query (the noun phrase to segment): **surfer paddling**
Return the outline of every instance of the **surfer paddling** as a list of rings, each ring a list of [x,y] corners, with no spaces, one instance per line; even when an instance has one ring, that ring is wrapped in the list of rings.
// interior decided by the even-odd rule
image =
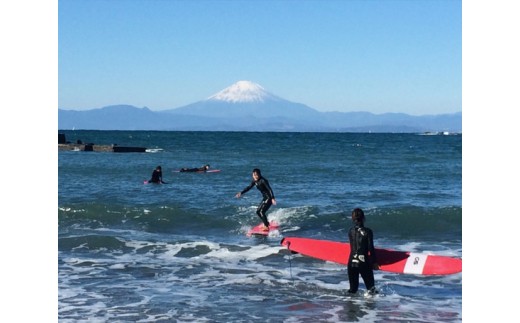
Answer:
[[[205,171],[209,170],[210,166],[211,165],[207,164],[197,168],[184,168],[180,169],[180,172],[207,172]]]
[[[352,220],[355,225],[349,229],[350,254],[348,264],[348,275],[350,286],[348,293],[356,293],[359,286],[359,274],[362,278],[369,294],[377,294],[378,292],[375,287],[375,283],[373,269],[379,269],[379,266],[377,262],[373,239],[373,233],[371,229],[364,226],[365,216],[363,210],[359,208],[355,208],[352,212]]]
[[[263,230],[268,232],[269,228],[269,222],[267,218],[266,213],[271,206],[272,205],[276,205],[276,199],[267,179],[262,176],[260,169],[256,168],[252,170],[252,176],[253,180],[249,185],[240,192],[237,193],[235,197],[239,198],[248,191],[254,186],[261,192],[263,197],[261,202],[257,208],[256,213],[260,218],[264,225]]]

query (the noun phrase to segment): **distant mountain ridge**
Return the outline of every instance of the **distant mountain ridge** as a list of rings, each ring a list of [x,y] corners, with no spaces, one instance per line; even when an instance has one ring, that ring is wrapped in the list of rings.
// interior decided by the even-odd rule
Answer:
[[[401,113],[387,113],[378,115],[367,112],[320,112],[303,104],[291,102],[268,92],[261,86],[249,81],[240,81],[202,101],[177,108],[163,111],[153,111],[147,108],[139,108],[129,105],[116,105],[84,111],[58,109],[58,129],[113,130],[169,130],[192,131],[282,131],[305,132],[462,132],[462,113],[418,116],[413,116]]]

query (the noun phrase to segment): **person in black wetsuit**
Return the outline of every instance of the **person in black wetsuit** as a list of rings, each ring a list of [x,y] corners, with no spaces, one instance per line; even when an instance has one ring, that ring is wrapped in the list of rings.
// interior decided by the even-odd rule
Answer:
[[[352,220],[355,225],[349,229],[348,235],[351,249],[348,264],[348,275],[350,286],[348,293],[356,293],[359,286],[359,274],[362,278],[369,294],[374,294],[378,293],[375,287],[375,283],[373,269],[379,269],[379,266],[377,262],[373,239],[373,233],[371,229],[364,226],[365,216],[363,210],[359,208],[355,208],[352,212]]]
[[[236,198],[240,198],[244,194],[247,192],[254,186],[261,192],[263,197],[261,202],[258,206],[256,213],[260,218],[263,222],[264,226],[263,230],[268,231],[269,229],[269,222],[267,218],[266,213],[271,206],[272,205],[276,205],[276,199],[267,179],[262,176],[260,169],[256,168],[252,170],[252,176],[253,180],[249,185],[240,192],[236,194]]]
[[[167,183],[162,180],[162,168],[161,166],[157,166],[154,170],[152,174],[151,179],[147,182],[151,183],[155,183],[159,184],[160,183],[165,184]]]
[[[183,168],[179,171],[182,172],[207,172],[205,171],[209,170],[210,166],[211,165],[207,164],[203,166],[198,168]]]

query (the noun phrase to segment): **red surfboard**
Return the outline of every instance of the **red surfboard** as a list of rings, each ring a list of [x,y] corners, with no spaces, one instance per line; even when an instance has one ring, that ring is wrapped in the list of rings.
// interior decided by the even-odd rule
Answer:
[[[222,171],[219,169],[209,169],[211,170],[201,171],[187,171],[175,170],[171,172],[182,173],[217,173]]]
[[[269,230],[262,230],[263,226],[263,223],[261,223],[248,231],[247,236],[257,235],[268,236],[270,231],[271,232],[279,229],[279,224],[275,222],[269,222]]]
[[[377,261],[380,266],[380,270],[389,272],[398,273],[426,275],[446,275],[458,273],[462,271],[462,259],[453,257],[392,250],[388,249],[376,248]],[[350,251],[350,244],[346,243],[324,240],[293,237],[286,237],[281,240],[281,245],[292,251],[311,257],[327,261],[335,262],[340,264],[347,265]]]

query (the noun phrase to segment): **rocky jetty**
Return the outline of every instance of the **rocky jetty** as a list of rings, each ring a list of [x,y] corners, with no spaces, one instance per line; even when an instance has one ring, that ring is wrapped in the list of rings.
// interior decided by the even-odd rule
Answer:
[[[111,145],[105,145],[85,144],[81,144],[68,143],[64,144],[58,144],[58,150],[63,151],[85,151],[104,152],[113,152],[113,146]]]
[[[109,145],[97,145],[93,143],[84,143],[78,139],[76,143],[72,143],[66,140],[65,134],[59,133],[58,136],[58,151],[78,151],[109,152],[146,152],[147,149],[144,147],[140,147],[118,146],[117,144]]]

